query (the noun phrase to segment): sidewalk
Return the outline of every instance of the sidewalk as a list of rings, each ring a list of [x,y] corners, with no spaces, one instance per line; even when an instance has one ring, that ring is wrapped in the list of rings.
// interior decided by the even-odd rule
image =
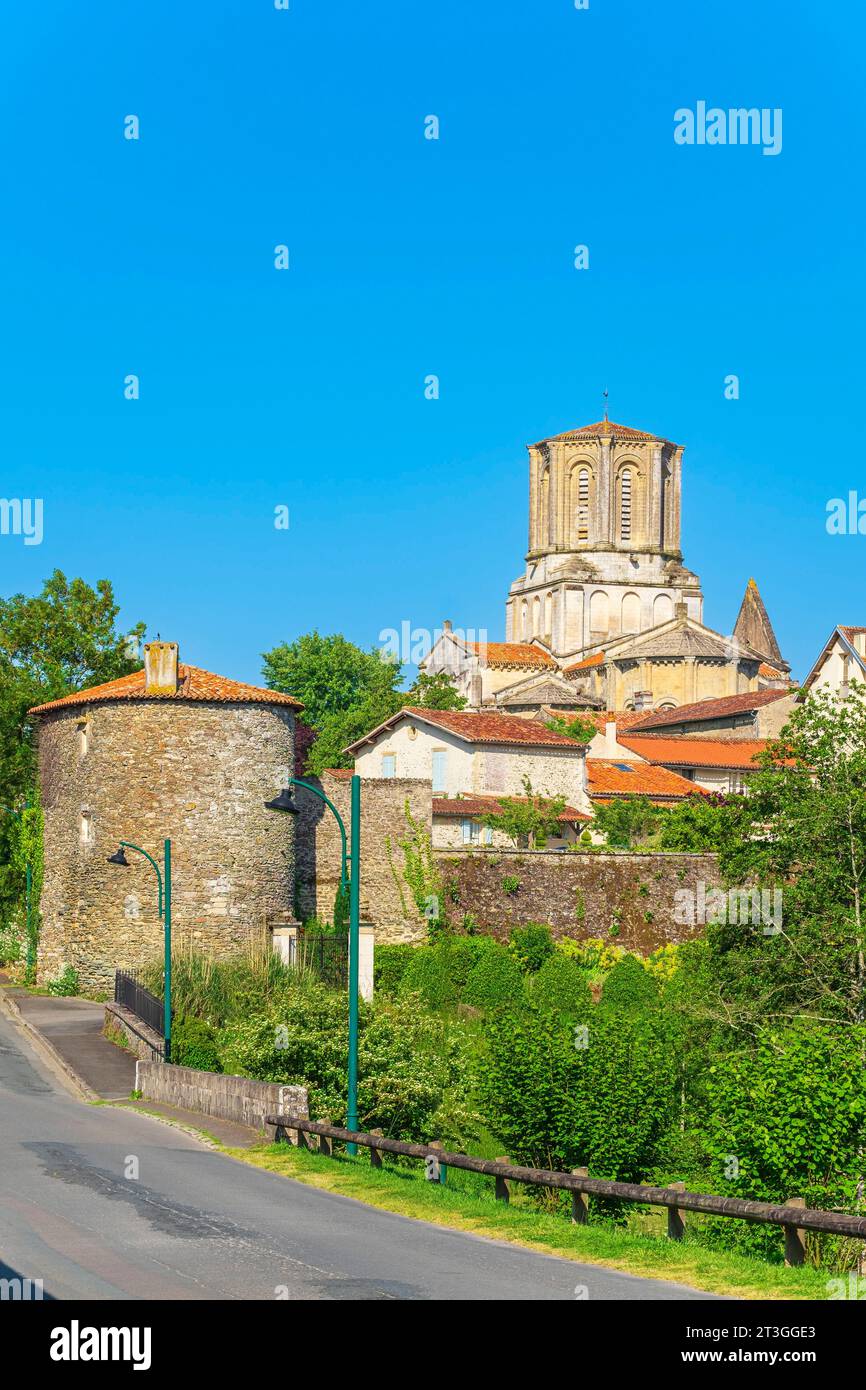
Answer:
[[[136,1059],[133,1054],[111,1042],[103,1035],[104,1005],[76,998],[33,995],[10,982],[4,972],[0,970],[0,1000],[9,1012],[18,1018],[36,1043],[47,1049],[53,1060],[72,1081],[83,1098],[90,1101],[109,1101],[164,1117],[190,1129],[202,1131],[227,1147],[247,1148],[262,1141],[263,1135],[256,1129],[227,1120],[155,1101],[131,1099],[136,1077]]]

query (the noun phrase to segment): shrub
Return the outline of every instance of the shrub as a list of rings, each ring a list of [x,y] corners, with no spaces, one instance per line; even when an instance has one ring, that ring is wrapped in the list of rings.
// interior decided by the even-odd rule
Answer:
[[[490,937],[445,935],[432,945],[412,948],[412,956],[403,974],[398,991],[402,996],[411,993],[419,994],[424,1002],[433,1009],[453,1007],[460,1001],[471,972],[479,958],[488,951],[497,947]]]
[[[627,1181],[639,1181],[654,1162],[676,1112],[677,1084],[676,1058],[664,1017],[605,1016],[596,1010],[589,1024],[587,1047],[576,1047],[572,1025],[555,1014],[543,1012],[532,1005],[494,1015],[486,1024],[488,1049],[477,1081],[485,1121],[515,1162],[562,1171],[587,1164],[592,1175]]]
[[[580,941],[564,937],[555,943],[555,949],[578,962],[583,968],[593,971],[609,971],[626,954],[623,948],[599,938],[591,938]]]
[[[640,1012],[656,1007],[660,999],[659,985],[651,972],[647,970],[635,955],[624,955],[608,974],[604,982],[601,1005],[607,1011],[621,1011]]]
[[[0,965],[15,963],[20,960],[22,955],[20,938],[13,924],[8,923],[0,928]]]
[[[588,986],[586,972],[577,962],[560,953],[554,953],[544,964],[532,982],[531,998],[538,1008],[576,1018],[584,1018],[592,1008],[592,996]]]
[[[550,927],[544,924],[532,923],[525,926],[514,928],[511,933],[509,945],[521,968],[526,974],[536,973],[555,950]]]
[[[375,948],[374,959],[374,986],[376,990],[391,995],[396,994],[403,977],[417,948],[409,944],[384,944]]]
[[[459,1023],[446,1026],[426,1012],[417,999],[362,1001],[359,1010],[359,1122],[363,1129],[380,1128],[389,1136],[417,1143],[435,1139],[466,1145],[475,1137],[477,1120],[464,1101],[469,1089],[468,1052]],[[311,1115],[327,1115],[338,1125],[346,1118],[346,1067],[348,1047],[348,1024],[345,996],[329,992],[320,986],[305,984],[290,992],[274,1011],[234,1021],[221,1030],[218,1041],[224,1071],[259,1079],[308,1086]]]
[[[505,875],[502,881],[502,888],[506,895],[513,896],[518,892],[521,885],[519,877],[515,875]]]
[[[47,982],[48,993],[54,996],[65,997],[74,996],[79,993],[80,984],[78,972],[70,966],[66,966],[59,976]]]
[[[174,1064],[211,1072],[218,1072],[222,1070],[217,1043],[216,1032],[211,1026],[202,1020],[192,1017],[180,1019],[172,1025],[171,1052],[171,1059]]]
[[[495,944],[481,953],[469,973],[462,995],[462,1002],[487,1010],[495,1010],[522,998],[524,991],[523,975],[515,959],[505,948]]]

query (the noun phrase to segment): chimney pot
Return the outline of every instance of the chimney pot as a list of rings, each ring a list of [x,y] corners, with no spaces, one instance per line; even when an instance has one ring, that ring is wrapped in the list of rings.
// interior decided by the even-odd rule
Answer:
[[[178,644],[173,642],[156,641],[145,644],[144,650],[145,668],[145,693],[156,695],[176,694],[178,686]]]
[[[452,630],[452,624],[451,620],[443,620],[443,631],[446,633],[450,633]]]

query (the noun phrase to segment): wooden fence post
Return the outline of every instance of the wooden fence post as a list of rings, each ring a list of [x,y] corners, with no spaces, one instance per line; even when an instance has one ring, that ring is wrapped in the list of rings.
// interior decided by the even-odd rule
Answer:
[[[497,1175],[495,1178],[495,1199],[507,1204],[510,1200],[510,1186],[508,1180],[503,1177]],[[495,1162],[506,1163],[510,1161],[506,1155],[496,1157]]]
[[[447,1170],[446,1165],[440,1162],[438,1158],[428,1154],[425,1164],[425,1180],[445,1184]],[[442,1150],[443,1144],[439,1141],[430,1141],[428,1148]]]
[[[325,1156],[332,1156],[332,1141],[330,1136],[320,1135],[318,1147],[319,1153]],[[328,1125],[332,1124],[329,1115],[321,1118],[321,1123]]]
[[[674,1207],[667,1207],[667,1233],[669,1238],[680,1242],[683,1238],[685,1229],[684,1222],[680,1210]],[[682,1180],[667,1184],[669,1189],[680,1192],[685,1191],[685,1184]]]
[[[375,1148],[371,1147],[370,1152],[371,1167],[378,1169],[382,1167],[382,1159],[381,1152]],[[369,1131],[371,1135],[378,1137],[384,1137],[382,1129],[377,1129]]]
[[[573,1191],[572,1198],[571,1220],[572,1224],[587,1224],[588,1218],[588,1204],[586,1194],[578,1191]],[[571,1170],[573,1175],[581,1177],[589,1177],[588,1168],[580,1167]]]
[[[783,1228],[785,1236],[785,1266],[792,1266],[803,1265],[805,1258],[805,1250],[804,1231],[793,1225],[786,1224]],[[784,1205],[795,1208],[805,1208],[805,1200],[801,1197],[788,1198]]]

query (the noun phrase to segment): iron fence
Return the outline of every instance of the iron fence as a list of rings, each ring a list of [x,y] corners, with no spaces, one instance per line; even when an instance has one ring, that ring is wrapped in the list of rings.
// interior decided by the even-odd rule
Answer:
[[[312,932],[299,928],[295,937],[291,939],[289,944],[288,963],[299,970],[309,970],[329,986],[339,989],[348,989],[348,934]]]
[[[115,987],[114,998],[116,1003],[127,1008],[156,1033],[162,1036],[164,1025],[164,1001],[155,995],[140,982],[136,972],[116,970],[115,975]]]

